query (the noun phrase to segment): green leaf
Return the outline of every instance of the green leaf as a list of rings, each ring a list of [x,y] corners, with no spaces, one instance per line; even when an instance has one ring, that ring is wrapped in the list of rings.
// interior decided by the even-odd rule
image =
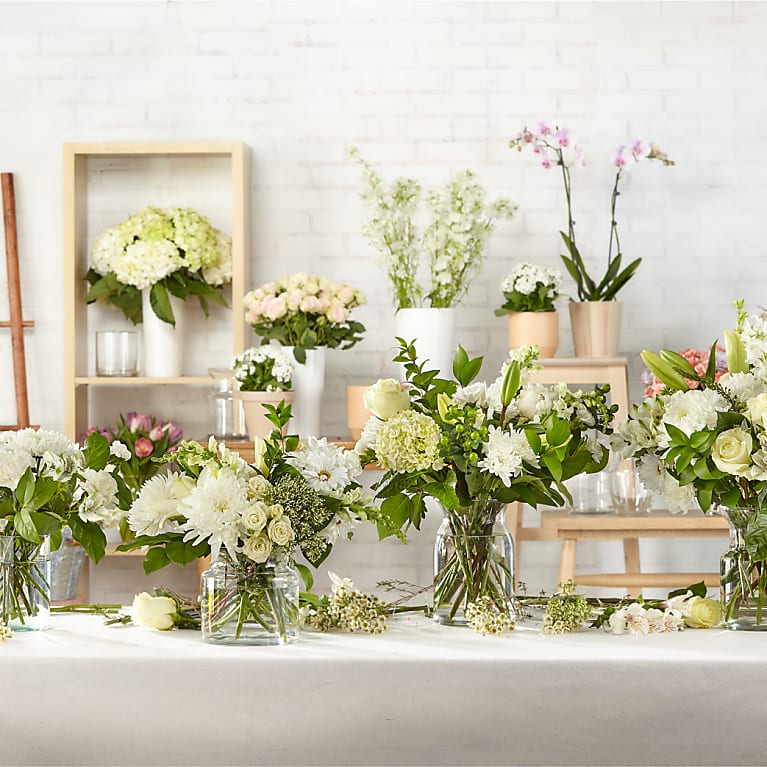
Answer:
[[[462,373],[469,360],[468,355],[463,347],[459,345],[452,361],[452,369],[454,377],[464,386],[467,385],[462,382]]]
[[[712,503],[714,483],[713,482],[700,485],[697,489],[696,495],[701,508],[705,512],[710,508]]]
[[[391,523],[392,530],[400,529],[409,521],[412,503],[411,498],[403,493],[400,493],[391,497],[385,499],[381,504],[381,510],[382,514],[386,515]]]
[[[88,557],[97,563],[103,558],[106,548],[106,539],[104,533],[97,523],[84,521],[76,515],[71,515],[67,522],[72,531],[73,538],[81,544],[85,550]]]
[[[690,446],[690,440],[684,432],[674,425],[663,422],[669,435],[675,444],[680,444],[686,446]]]
[[[14,529],[16,534],[31,542],[40,543],[41,539],[36,527],[29,512],[26,508],[21,508],[14,516]]]
[[[707,591],[707,585],[702,581],[701,581],[686,587],[674,590],[668,593],[668,600],[678,596],[683,596],[689,592],[694,596],[705,598]]]
[[[767,560],[767,513],[755,513],[748,522],[747,528],[744,536],[746,548],[752,560],[762,562]]]
[[[143,564],[143,568],[146,574],[148,575],[159,570],[168,565],[171,561],[164,548],[157,546],[148,550]]]
[[[713,382],[716,374],[716,353],[717,341],[715,340],[711,346],[709,356],[706,373],[706,378]]]
[[[642,258],[638,258],[629,264],[620,275],[616,277],[609,289],[604,294],[600,299],[607,301],[614,300],[617,294],[632,277],[641,263]]]
[[[560,447],[568,442],[570,437],[570,427],[568,422],[553,416],[546,430],[546,438],[549,445],[552,448]]]
[[[460,508],[460,501],[455,491],[451,486],[438,482],[434,482],[425,484],[423,492],[437,500],[449,509],[454,510]]]
[[[104,470],[110,458],[110,446],[108,440],[103,435],[98,432],[93,432],[87,437],[84,449],[87,467],[98,471]]]
[[[314,584],[314,577],[312,571],[307,567],[301,563],[295,563],[296,570],[298,570],[305,587],[306,591],[310,592]]]
[[[728,371],[731,373],[748,372],[748,364],[746,358],[746,351],[739,334],[731,331],[725,331],[725,346]]]
[[[548,469],[552,476],[558,483],[562,478],[562,464],[552,452],[546,452],[541,456],[541,460]]]
[[[190,542],[178,541],[172,541],[165,544],[165,550],[169,560],[182,566],[186,565],[197,560],[202,556],[206,556],[209,552],[209,545],[205,543],[194,545]]]
[[[295,345],[293,349],[293,353],[294,357],[299,364],[306,364],[306,352],[305,348],[299,345]]]
[[[175,319],[166,287],[160,281],[151,287],[150,294],[150,305],[156,316],[162,321],[175,326]]]
[[[533,430],[525,427],[524,431],[525,435],[530,446],[537,455],[540,452],[542,443],[539,434]]]
[[[502,383],[501,396],[501,403],[504,408],[509,405],[516,395],[520,388],[521,372],[519,362],[512,360],[507,369]]]

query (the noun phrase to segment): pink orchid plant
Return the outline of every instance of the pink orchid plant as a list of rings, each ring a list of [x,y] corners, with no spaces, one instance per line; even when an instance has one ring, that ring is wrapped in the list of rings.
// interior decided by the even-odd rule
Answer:
[[[538,120],[531,129],[526,127],[510,142],[510,147],[521,151],[529,147],[546,170],[555,167],[561,168],[565,190],[568,218],[568,231],[560,233],[569,254],[561,257],[568,271],[576,282],[579,301],[611,301],[634,274],[642,259],[636,259],[622,269],[622,255],[617,223],[615,215],[619,184],[622,177],[633,165],[644,160],[658,160],[668,167],[675,164],[655,145],[639,139],[628,145],[620,145],[613,154],[612,163],[617,169],[611,197],[611,225],[606,272],[598,282],[590,277],[576,242],[572,205],[570,168],[584,166],[584,156],[571,130],[548,120]]]

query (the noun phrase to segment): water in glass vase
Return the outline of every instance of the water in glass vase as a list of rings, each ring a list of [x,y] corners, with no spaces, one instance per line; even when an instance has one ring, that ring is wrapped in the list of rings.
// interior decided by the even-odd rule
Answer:
[[[51,575],[50,542],[49,536],[42,536],[41,543],[34,543],[17,536],[0,536],[0,616],[8,628],[14,631],[34,631],[46,628],[49,624],[50,614],[50,589]]]
[[[500,612],[510,617],[515,618],[514,597],[514,557],[513,542],[504,520],[505,505],[496,500],[478,500],[456,511],[444,509],[445,517],[437,533],[434,551],[434,618],[438,623],[450,625],[467,625],[466,607],[483,597],[489,597],[491,604]]]
[[[223,554],[201,577],[201,601],[202,637],[205,642],[223,644],[270,645],[289,644],[298,639],[298,610],[299,574],[286,560],[270,561],[260,564],[234,562]]]
[[[761,520],[762,513],[751,508],[720,508],[719,510],[728,520],[730,527],[730,546],[720,559],[720,595],[722,611],[722,621],[725,627],[732,630],[749,631],[767,631],[767,560],[753,558],[748,545],[750,536],[764,528],[767,518]]]

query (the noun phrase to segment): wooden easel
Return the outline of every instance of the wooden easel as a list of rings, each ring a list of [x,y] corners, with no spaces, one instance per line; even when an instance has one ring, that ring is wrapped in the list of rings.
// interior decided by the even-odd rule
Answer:
[[[23,329],[34,327],[34,322],[23,320],[18,253],[17,232],[15,209],[15,197],[12,173],[0,173],[0,181],[2,196],[6,256],[7,268],[10,321],[0,321],[0,328],[10,328],[11,332],[17,421],[16,425],[0,425],[0,431],[21,429],[30,426],[26,374]]]

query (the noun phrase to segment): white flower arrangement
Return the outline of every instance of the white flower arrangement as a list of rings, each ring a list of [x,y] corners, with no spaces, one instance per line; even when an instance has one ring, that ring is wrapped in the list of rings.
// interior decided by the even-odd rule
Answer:
[[[419,182],[409,178],[397,178],[388,190],[378,173],[363,158],[355,147],[349,154],[361,167],[364,187],[361,196],[367,207],[369,217],[363,226],[363,232],[382,256],[385,268],[393,288],[395,305],[398,309],[423,306],[448,307],[459,305],[482,267],[487,240],[500,220],[511,218],[518,207],[503,197],[489,203],[486,192],[471,170],[459,171],[442,189],[429,191],[426,196],[432,220],[421,236],[415,221],[418,212],[422,190]],[[429,286],[426,291],[421,285],[419,271],[429,269]]]
[[[294,371],[294,363],[280,348],[266,345],[256,346],[252,347],[233,359],[233,369],[241,391],[249,392],[264,391],[270,392],[291,390]]]
[[[219,290],[232,279],[232,251],[231,238],[213,227],[205,217],[190,208],[166,208],[146,207],[117,226],[106,229],[97,235],[90,253],[89,271],[84,278],[92,285],[85,299],[89,303],[100,300],[115,304],[135,323],[142,321],[140,291],[151,288],[152,308],[159,318],[172,325],[175,321],[167,293],[183,299],[196,294],[204,313],[208,313],[207,298],[225,304]]]
[[[554,303],[561,295],[562,274],[557,270],[528,263],[521,263],[514,267],[510,273],[502,280],[501,291],[505,299],[505,304],[494,313],[498,316],[512,312],[550,312],[555,311]]]

